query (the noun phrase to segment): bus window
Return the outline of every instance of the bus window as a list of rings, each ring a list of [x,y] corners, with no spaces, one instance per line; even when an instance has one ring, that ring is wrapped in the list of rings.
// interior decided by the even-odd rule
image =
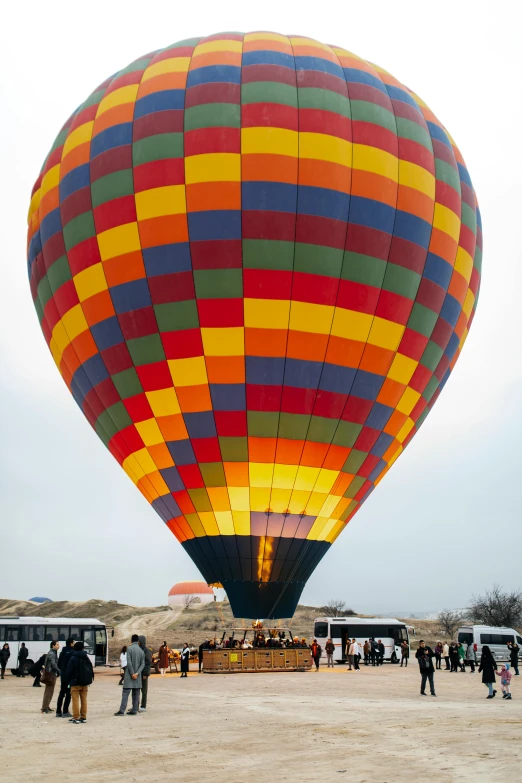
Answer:
[[[407,641],[408,637],[407,635],[407,631],[405,627],[399,627],[396,626],[388,628],[388,636],[394,639],[395,643],[399,644],[403,641]]]
[[[80,627],[78,626],[71,626],[70,629],[70,637],[77,641],[81,640],[81,636]]]
[[[51,642],[49,641],[57,640],[58,636],[58,628],[56,627],[48,626],[44,626],[45,640]]]
[[[66,641],[69,636],[69,630],[70,632],[69,626],[61,626],[60,628],[59,626],[58,639],[60,641]]]
[[[19,640],[19,628],[17,627],[8,626],[5,630],[4,638],[5,638],[7,642],[15,642]]]
[[[473,633],[471,632],[459,632],[458,635],[458,642],[461,643],[469,645],[469,644],[473,643]]]
[[[315,622],[314,633],[315,638],[326,638],[328,634],[328,623],[324,622]]]
[[[95,651],[95,631],[92,629],[83,629],[83,635],[84,647],[85,651],[89,654],[94,655]]]
[[[42,626],[32,626],[28,628],[28,632],[27,636],[29,641],[44,641],[45,637],[45,628]]]
[[[522,645],[522,637],[518,636],[516,636],[516,640],[518,645]]]

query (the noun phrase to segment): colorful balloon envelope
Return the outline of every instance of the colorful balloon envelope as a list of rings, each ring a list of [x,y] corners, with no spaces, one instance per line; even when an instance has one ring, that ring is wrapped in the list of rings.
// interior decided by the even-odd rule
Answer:
[[[447,380],[465,342],[476,306],[481,269],[481,228],[476,198],[463,158],[446,130],[417,96],[382,69],[341,48],[305,38],[258,32],[186,40],[138,59],[99,86],[73,114],[58,135],[34,187],[29,216],[28,270],[35,307],[52,356],[73,396],[94,430],[194,561],[207,582],[223,584],[236,617],[290,617],[312,571],[421,426]]]

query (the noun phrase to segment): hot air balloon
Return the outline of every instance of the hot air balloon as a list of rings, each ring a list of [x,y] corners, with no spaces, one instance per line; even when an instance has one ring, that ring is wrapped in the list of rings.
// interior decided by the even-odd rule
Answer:
[[[418,430],[444,386],[466,340],[476,307],[481,267],[481,224],[476,198],[466,166],[450,135],[420,98],[384,70],[343,49],[306,38],[257,32],[220,34],[180,42],[140,58],[104,82],[75,111],[59,133],[34,187],[29,214],[28,270],[35,307],[50,351],[71,393],[96,433],[192,558],[208,584],[223,584],[236,617],[291,618],[309,575]]]

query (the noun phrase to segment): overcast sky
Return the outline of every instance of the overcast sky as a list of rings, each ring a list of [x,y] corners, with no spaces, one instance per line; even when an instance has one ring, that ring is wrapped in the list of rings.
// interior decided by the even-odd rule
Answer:
[[[469,596],[497,582],[508,588],[522,587],[522,513],[521,509],[522,373],[521,331],[522,245],[520,238],[521,129],[522,125],[520,23],[513,4],[470,2],[262,2],[88,2],[49,2],[11,4],[0,30],[0,174],[1,255],[0,318],[0,597],[27,598],[35,594],[76,601],[96,597],[146,605],[164,604],[170,585],[179,580],[200,578],[197,570],[176,540],[106,450],[80,412],[57,371],[39,327],[26,276],[26,218],[31,189],[55,136],[71,112],[107,77],[141,55],[182,39],[225,31],[270,30],[313,37],[343,47],[385,68],[422,97],[453,135],[463,154],[478,196],[484,228],[483,282],[477,314],[462,356],[437,403],[418,435],[316,569],[302,597],[313,605],[340,596],[358,611],[425,611],[465,605]]]

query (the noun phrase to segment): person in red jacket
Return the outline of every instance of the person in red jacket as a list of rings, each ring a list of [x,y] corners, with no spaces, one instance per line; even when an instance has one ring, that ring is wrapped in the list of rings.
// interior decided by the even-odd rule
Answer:
[[[320,658],[322,654],[322,647],[318,644],[316,639],[314,639],[310,648],[311,650],[312,657],[316,667],[316,671],[320,670],[319,669]]]

